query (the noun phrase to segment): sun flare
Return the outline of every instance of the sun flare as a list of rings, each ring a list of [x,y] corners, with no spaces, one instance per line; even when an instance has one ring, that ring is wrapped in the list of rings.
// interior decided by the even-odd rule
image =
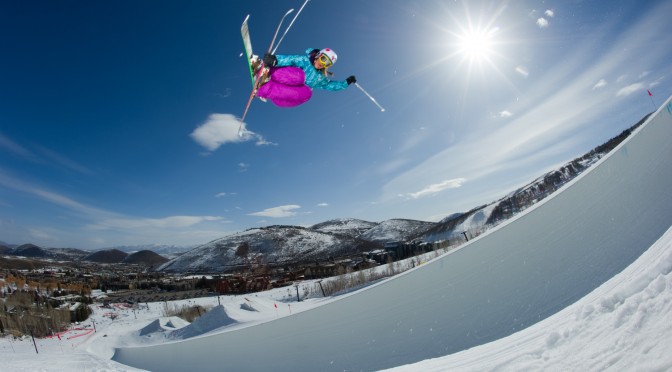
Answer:
[[[458,46],[459,54],[472,61],[478,61],[478,62],[489,59],[489,58],[493,52],[493,47],[494,43],[493,38],[498,28],[494,28],[489,30],[466,30],[463,34],[458,36]]]

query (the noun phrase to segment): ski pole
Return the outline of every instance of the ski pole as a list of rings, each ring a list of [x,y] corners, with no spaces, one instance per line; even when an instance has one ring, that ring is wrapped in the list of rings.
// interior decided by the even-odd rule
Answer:
[[[291,10],[290,8],[282,18],[274,35],[270,45],[269,47],[269,51],[270,53],[272,49],[274,55],[274,51],[273,46],[277,36],[280,29],[280,26],[284,20],[286,16],[293,12],[294,11],[293,7]],[[280,41],[279,40],[278,45],[282,39],[283,36],[284,38],[284,33]],[[294,19],[296,18],[295,16]],[[290,25],[291,27],[291,22]]]
[[[384,112],[385,110],[371,95],[367,92],[356,82],[355,81],[355,86],[361,90],[379,109],[380,107],[381,112]]]
[[[303,9],[307,4],[310,0],[306,0],[301,7],[285,30],[283,34],[278,42],[272,50],[270,54],[274,54],[287,33],[292,26],[294,22],[297,18]]]

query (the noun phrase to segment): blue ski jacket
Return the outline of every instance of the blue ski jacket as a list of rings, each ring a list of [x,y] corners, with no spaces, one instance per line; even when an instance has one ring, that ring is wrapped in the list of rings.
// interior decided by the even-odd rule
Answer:
[[[335,81],[331,80],[320,71],[314,67],[310,57],[311,52],[315,50],[314,48],[308,48],[304,55],[276,55],[277,61],[276,67],[293,66],[301,68],[305,73],[305,85],[312,89],[317,88],[332,91],[337,91],[346,89],[348,85],[346,81]]]

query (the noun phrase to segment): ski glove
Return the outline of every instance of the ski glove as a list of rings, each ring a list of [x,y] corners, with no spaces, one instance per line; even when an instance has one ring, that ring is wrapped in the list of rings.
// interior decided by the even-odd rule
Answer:
[[[348,85],[350,85],[354,83],[356,83],[356,79],[354,75],[353,76],[349,76],[346,80],[346,83],[347,81]]]
[[[277,58],[275,55],[268,53],[266,53],[263,58],[263,60],[264,64],[268,67],[273,67],[277,65]]]

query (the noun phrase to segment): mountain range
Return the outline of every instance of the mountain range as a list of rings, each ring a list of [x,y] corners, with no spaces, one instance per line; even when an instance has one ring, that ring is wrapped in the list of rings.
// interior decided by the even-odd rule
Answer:
[[[25,244],[11,248],[4,244],[0,246],[0,255],[7,256],[14,256],[40,260],[63,261],[80,261],[100,263],[118,263],[133,264],[151,267],[160,265],[170,260],[150,250],[141,250],[130,254],[117,249],[106,249],[93,252],[74,248],[43,248],[33,244]]]
[[[151,267],[161,264],[166,258],[152,256],[145,252],[161,253],[174,257],[158,267],[159,271],[178,273],[201,273],[228,272],[240,267],[255,264],[300,264],[331,259],[335,257],[352,256],[382,248],[386,242],[433,242],[452,239],[469,239],[497,225],[548,196],[587,169],[629,136],[631,132],[646,120],[648,115],[632,127],[580,157],[573,160],[556,170],[551,171],[493,203],[477,207],[467,212],[453,214],[438,222],[397,219],[375,222],[345,218],[326,221],[309,227],[278,225],[250,229],[217,239],[182,253],[188,247],[164,246],[157,245],[120,247],[94,252],[65,248],[53,248],[43,249],[31,244],[13,246],[0,242],[0,254],[10,255],[105,262],[126,262],[128,252],[144,252],[142,261]]]
[[[587,169],[629,136],[631,132],[646,120],[648,115],[635,125],[603,144],[557,169],[547,173],[528,184],[489,204],[477,207],[467,212],[453,214],[438,222],[433,222],[402,219],[390,219],[379,223],[353,219],[337,219],[319,223],[309,227],[291,226],[273,226],[251,229],[221,238],[195,248],[159,267],[159,271],[182,273],[186,272],[197,273],[227,272],[243,266],[254,264],[268,264],[281,265],[287,263],[298,264],[329,259],[340,256],[351,256],[382,248],[388,242],[431,242],[456,239],[469,239],[499,224],[548,196]]]

